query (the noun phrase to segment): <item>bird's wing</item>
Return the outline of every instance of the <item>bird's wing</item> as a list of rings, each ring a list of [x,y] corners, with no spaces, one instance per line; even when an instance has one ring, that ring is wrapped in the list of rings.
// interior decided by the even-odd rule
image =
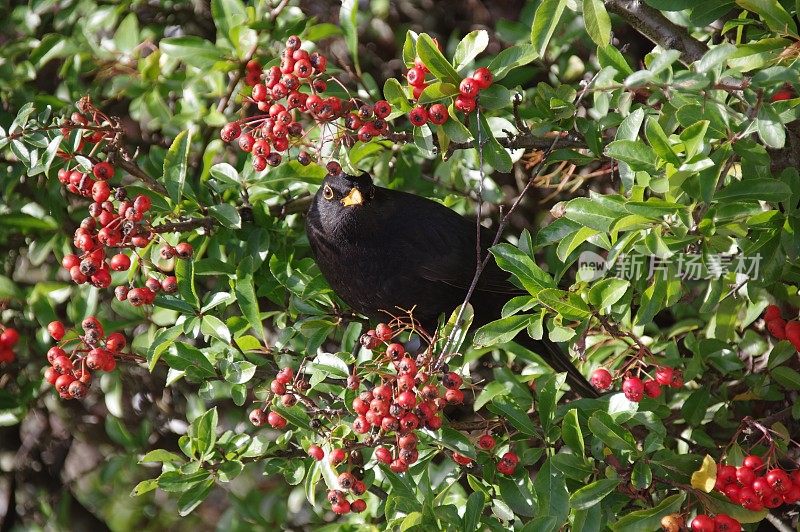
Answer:
[[[390,198],[400,200],[404,208],[402,213],[398,212],[392,218],[394,227],[401,228],[402,237],[396,240],[401,243],[401,256],[413,258],[414,268],[422,279],[444,283],[466,291],[471,284],[475,273],[477,261],[475,225],[454,211],[438,203],[416,196],[391,191]],[[504,294],[511,296],[524,293],[509,281],[510,274],[500,269],[491,259],[480,276],[476,291]],[[482,255],[484,258],[495,234],[485,228],[481,235]],[[414,211],[424,212],[425,216],[415,216]]]

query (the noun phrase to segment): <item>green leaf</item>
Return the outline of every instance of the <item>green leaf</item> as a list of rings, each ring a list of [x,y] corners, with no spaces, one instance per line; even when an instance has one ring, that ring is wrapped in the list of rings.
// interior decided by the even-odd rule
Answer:
[[[587,509],[599,503],[609,494],[615,490],[620,483],[620,479],[616,478],[610,479],[602,479],[580,488],[570,495],[570,506],[575,509],[580,510]]]
[[[566,5],[566,0],[543,0],[536,10],[532,26],[530,39],[536,50],[539,57],[545,57],[547,46],[560,20]]]
[[[209,479],[205,481],[194,485],[180,495],[178,502],[178,507],[179,513],[182,517],[187,515],[193,511],[207,497],[214,485],[214,479]]]
[[[604,204],[599,203],[592,198],[587,198],[581,197],[570,200],[565,207],[565,217],[584,226],[603,232],[609,231],[615,221],[622,215],[617,211]]]
[[[224,226],[228,228],[235,229],[241,228],[241,218],[237,208],[230,204],[220,204],[212,206],[209,210],[211,215],[216,219]]]
[[[383,89],[384,98],[395,108],[404,113],[409,111],[411,107],[404,89],[400,83],[396,78],[388,78],[385,83]]]
[[[131,492],[131,496],[140,496],[153,490],[158,487],[158,479],[147,479],[138,483]]]
[[[416,45],[417,53],[431,73],[442,81],[452,84],[457,86],[460,82],[461,78],[451,64],[441,53],[431,37],[423,32],[418,36]]]
[[[456,70],[460,70],[465,67],[487,47],[489,42],[488,33],[484,30],[476,30],[467,34],[459,43],[456,48],[453,59],[453,63]]]
[[[202,457],[212,452],[217,440],[216,431],[218,423],[218,415],[216,406],[204,413],[194,420],[190,426],[188,433],[193,440],[194,446],[200,456]]]
[[[759,137],[768,147],[776,149],[784,148],[786,138],[786,131],[776,110],[770,105],[764,105],[760,107],[756,121],[756,125]]]
[[[540,291],[537,295],[540,302],[547,307],[556,312],[568,320],[582,321],[591,315],[590,311],[586,303],[575,293],[561,290],[548,288]]]
[[[160,50],[167,56],[183,61],[188,65],[199,68],[208,68],[213,67],[215,63],[224,59],[223,51],[212,43],[200,37],[194,36],[184,36],[182,37],[173,37],[161,39],[159,43]]]
[[[253,277],[248,268],[244,268],[240,267],[237,273],[237,279],[235,283],[235,292],[238,304],[250,325],[261,340],[266,343],[265,331],[261,321],[259,306],[255,291]]]
[[[800,373],[789,367],[785,366],[781,366],[771,370],[770,373],[773,379],[787,389],[796,390],[800,390]]]
[[[473,459],[477,458],[474,443],[461,432],[445,426],[440,429],[439,434],[432,432],[430,434],[433,439],[447,448],[451,450]]]
[[[158,487],[163,490],[169,493],[178,493],[186,491],[195,485],[200,484],[210,479],[210,472],[202,469],[192,473],[184,473],[178,470],[168,471],[161,474],[157,479]]]
[[[532,436],[537,435],[537,429],[531,420],[527,413],[527,409],[514,400],[508,397],[496,397],[489,403],[489,410],[502,415],[516,428],[523,433]]]
[[[686,497],[686,493],[682,492],[665,498],[656,507],[634,511],[623,516],[610,526],[614,532],[640,532],[644,530],[658,530],[660,527],[660,521],[665,516],[674,513],[679,512]]]
[[[435,82],[428,85],[421,94],[418,100],[418,104],[425,104],[438,101],[455,96],[459,94],[458,88],[456,86],[449,83]]]
[[[134,48],[140,44],[138,19],[135,13],[130,13],[122,20],[115,33],[113,39],[117,50],[125,52],[132,52]]]
[[[680,160],[673,150],[664,131],[656,118],[651,116],[647,118],[645,129],[645,134],[648,141],[657,155],[661,158],[672,164],[676,167],[680,165]]]
[[[256,373],[256,366],[252,363],[248,361],[235,361],[225,366],[223,373],[225,380],[234,384],[243,384],[250,381]]]
[[[587,32],[592,40],[599,46],[605,46],[610,43],[611,25],[609,16],[604,5],[601,0],[583,0],[583,15]]]
[[[488,67],[492,72],[494,76],[494,81],[496,82],[502,79],[513,69],[530,63],[539,57],[535,47],[528,44],[522,44],[513,46],[502,51],[493,58]]]
[[[523,329],[528,325],[531,315],[523,314],[521,315],[514,315],[491,322],[481,327],[475,332],[474,341],[475,345],[480,346],[487,346],[505,343],[510,341]]]
[[[602,47],[598,47],[597,54],[598,61],[602,67],[611,67],[624,77],[633,73],[633,71],[620,51],[612,45]]]
[[[536,393],[538,400],[536,407],[539,413],[540,422],[545,433],[549,432],[550,427],[555,416],[555,410],[557,402],[557,396],[560,389],[564,384],[566,379],[566,375],[559,373],[548,373],[536,379]]]
[[[581,455],[585,454],[585,446],[582,431],[580,427],[577,409],[572,408],[566,413],[563,419],[561,428],[562,438],[567,446],[576,454]]]
[[[171,145],[164,159],[163,172],[163,179],[169,195],[175,205],[180,202],[184,187],[188,168],[188,158],[191,142],[191,133],[185,129],[177,135]]]
[[[589,418],[588,423],[589,428],[593,434],[604,442],[609,447],[617,450],[636,451],[635,440],[630,432],[615,421],[607,412],[597,411]]]
[[[537,265],[536,265],[531,257],[517,248],[510,244],[503,243],[492,247],[490,251],[494,255],[496,262],[499,267],[515,276],[526,290],[533,295],[538,294],[542,289],[555,287],[555,283],[552,278]]]
[[[704,55],[700,60],[695,63],[695,67],[698,72],[703,73],[710,71],[717,66],[724,63],[737,49],[735,45],[728,43],[723,43],[714,47],[704,54]]]
[[[736,4],[743,8],[758,14],[772,31],[780,34],[784,34],[788,33],[797,37],[797,27],[792,17],[777,0],[736,0]]]
[[[710,393],[706,388],[701,388],[692,392],[682,405],[681,411],[687,423],[693,426],[698,426],[703,420],[707,412],[710,400]]]
[[[510,393],[511,387],[511,383],[506,383],[495,380],[489,382],[481,391],[475,401],[473,406],[475,411],[477,411],[494,398]]]
[[[358,51],[358,30],[357,25],[358,3],[356,0],[342,0],[342,5],[339,14],[339,23],[342,29],[347,47],[350,54],[353,59],[357,74],[361,73]]]
[[[210,315],[206,315],[202,317],[201,324],[201,332],[205,335],[210,335],[226,343],[231,343],[231,336],[228,327],[217,317]]]
[[[473,492],[467,499],[463,519],[463,532],[472,532],[476,530],[480,522],[480,518],[485,502],[485,498],[482,492]]]
[[[615,140],[608,144],[604,150],[604,154],[609,157],[627,163],[635,171],[640,170],[642,171],[655,172],[658,164],[658,158],[653,148],[639,141],[631,140]]]
[[[175,273],[178,283],[178,292],[185,302],[195,309],[200,307],[200,303],[195,289],[194,268],[194,260],[177,260],[175,266]]]
[[[213,19],[219,32],[228,39],[230,43],[236,47],[239,41],[233,37],[231,30],[247,22],[247,12],[241,0],[211,0],[211,11]]]
[[[547,458],[537,473],[534,482],[534,487],[536,494],[538,510],[539,514],[554,517],[559,525],[565,521],[569,512],[569,494],[563,474],[559,470],[552,466],[551,459]],[[553,530],[557,530],[560,526],[556,526]]]
[[[199,378],[207,378],[215,375],[215,371],[208,359],[200,350],[180,341],[171,345],[169,349],[162,356],[170,367],[179,371],[185,371],[190,374]]]
[[[154,462],[163,463],[184,462],[184,460],[181,456],[163,449],[156,449],[145,454],[139,461],[140,464],[147,463],[156,463]]]
[[[610,306],[617,302],[627,293],[630,288],[630,282],[624,279],[612,278],[601,280],[594,284],[589,291],[588,297],[589,303],[598,308],[605,308]]]
[[[484,151],[484,158],[485,162],[500,172],[510,172],[513,164],[511,157],[506,149],[500,145],[488,123],[484,114],[481,114],[480,120],[475,122],[476,125],[472,129],[474,138],[479,139]],[[477,124],[480,124],[480,135],[478,132]]]
[[[787,184],[779,180],[759,178],[755,179],[736,181],[728,185],[720,191],[716,192],[713,199],[718,202],[764,201],[775,203],[782,201],[791,195],[791,190]]]

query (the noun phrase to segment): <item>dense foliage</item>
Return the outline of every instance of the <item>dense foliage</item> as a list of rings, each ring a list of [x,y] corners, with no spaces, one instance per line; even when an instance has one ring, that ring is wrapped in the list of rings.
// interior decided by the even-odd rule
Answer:
[[[6,6],[0,41],[0,247],[0,504],[5,528],[134,529],[394,528],[440,530],[728,530],[797,527],[800,496],[799,217],[800,191],[799,4],[788,0],[614,0],[490,2],[468,14],[462,2],[343,2],[333,10],[294,0],[105,3],[83,0]],[[369,172],[378,184],[434,198],[496,232],[492,256],[525,293],[507,303],[501,319],[474,330],[469,304],[444,317],[439,331],[419,331],[408,308],[376,325],[349,310],[329,288],[312,259],[303,215],[327,174]],[[603,396],[581,399],[540,357],[511,341],[521,332],[559,342]]]

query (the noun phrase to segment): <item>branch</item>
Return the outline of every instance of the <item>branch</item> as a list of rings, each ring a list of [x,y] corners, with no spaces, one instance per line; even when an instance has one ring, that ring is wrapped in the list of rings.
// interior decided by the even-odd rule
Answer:
[[[507,137],[503,137],[497,138],[498,143],[505,148],[512,149],[528,149],[545,150],[549,149],[556,137],[549,136],[537,136],[530,133],[524,133]],[[587,148],[586,144],[578,139],[566,137],[559,137],[558,143],[561,148]],[[476,147],[475,142],[451,142],[448,147],[448,154],[459,149],[468,149]]]
[[[206,231],[210,231],[214,226],[219,225],[218,220],[209,216],[203,216],[175,222],[167,222],[152,227],[151,230],[155,233],[183,232],[203,227]],[[269,208],[269,213],[272,217],[279,218],[284,218],[289,215],[304,212],[312,200],[312,196],[303,196]],[[252,207],[248,206],[241,206],[236,209],[243,221],[252,221],[253,218]]]
[[[618,15],[637,31],[656,44],[665,49],[674,49],[681,52],[681,61],[688,65],[698,60],[708,51],[708,47],[702,42],[691,36],[686,29],[673,23],[656,9],[639,0],[605,0],[605,4],[611,12]]]
[[[160,183],[150,176],[134,162],[123,155],[121,153],[119,157],[111,157],[116,165],[143,182],[155,191],[165,195],[167,192],[166,188]],[[113,154],[109,153],[110,157]]]

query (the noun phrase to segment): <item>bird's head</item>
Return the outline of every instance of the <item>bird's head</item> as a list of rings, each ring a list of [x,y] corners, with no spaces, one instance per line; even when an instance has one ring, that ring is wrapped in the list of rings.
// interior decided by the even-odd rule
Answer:
[[[340,173],[339,175],[327,175],[322,186],[317,193],[320,203],[336,209],[355,209],[369,203],[373,196],[375,188],[370,174],[366,173],[356,176]]]

